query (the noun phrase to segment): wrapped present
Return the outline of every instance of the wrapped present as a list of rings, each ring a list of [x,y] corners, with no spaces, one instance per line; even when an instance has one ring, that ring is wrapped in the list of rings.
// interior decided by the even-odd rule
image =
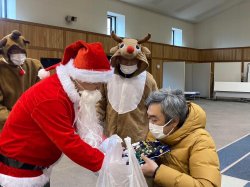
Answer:
[[[142,141],[132,144],[136,153],[136,159],[137,157],[138,161],[140,164],[144,164],[145,163],[143,159],[141,157],[142,154],[153,160],[155,160],[162,155],[166,153],[170,152],[170,150],[169,146],[163,144],[159,141],[158,140],[154,141]]]

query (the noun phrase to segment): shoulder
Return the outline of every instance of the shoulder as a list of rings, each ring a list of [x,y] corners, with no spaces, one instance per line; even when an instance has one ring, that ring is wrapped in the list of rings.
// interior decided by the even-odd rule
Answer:
[[[157,84],[153,76],[148,72],[146,72],[146,84],[145,85],[149,90],[151,92],[158,89]]]
[[[1,56],[0,57],[0,64],[1,66],[5,66],[8,65],[8,64],[5,59]]]
[[[40,61],[36,59],[28,58],[27,58],[25,62],[26,66],[28,66],[37,70],[42,69],[40,68],[44,68],[43,67]]]
[[[204,129],[200,128],[202,129],[197,129],[195,132],[194,130],[193,134],[188,138],[193,139],[194,143],[193,147],[195,151],[200,150],[207,148],[210,149],[215,149],[215,147],[216,147],[213,139],[209,133]]]
[[[32,93],[36,93],[36,95],[40,95],[41,97],[46,96],[44,97],[47,101],[48,98],[57,100],[64,100],[68,101],[68,97],[60,83],[60,82],[58,79],[56,74],[55,74],[45,79],[40,81],[32,87],[33,89],[34,90],[30,89],[34,92]]]
[[[149,71],[146,71],[146,75],[148,80],[154,80],[153,75],[148,72]]]

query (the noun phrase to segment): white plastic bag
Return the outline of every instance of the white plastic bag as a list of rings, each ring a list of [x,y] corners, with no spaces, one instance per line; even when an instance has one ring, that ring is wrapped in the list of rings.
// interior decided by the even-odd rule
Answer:
[[[110,147],[109,145],[110,148],[106,153],[102,168],[100,171],[96,186],[97,187],[147,187],[147,184],[145,179],[141,170],[141,168],[135,156],[135,153],[133,148],[131,144],[131,138],[127,137],[125,140],[128,152],[128,158],[122,158],[123,149],[120,142],[115,139],[109,141]],[[128,165],[127,164],[127,160],[128,162],[129,160]]]

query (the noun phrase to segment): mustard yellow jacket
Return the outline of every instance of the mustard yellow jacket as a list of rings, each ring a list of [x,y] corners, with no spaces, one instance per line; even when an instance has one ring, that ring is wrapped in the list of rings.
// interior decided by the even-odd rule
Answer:
[[[189,103],[189,113],[186,120],[181,128],[180,128],[172,134],[164,139],[162,139],[162,142],[170,146],[171,150],[170,154],[166,154],[162,156],[159,160],[160,166],[155,176],[154,181],[154,186],[171,187],[217,187],[221,186],[221,176],[219,166],[219,161],[214,141],[208,132],[204,129],[206,124],[206,115],[202,108],[197,105],[193,103]],[[149,133],[146,140],[154,140],[154,138],[150,132]]]

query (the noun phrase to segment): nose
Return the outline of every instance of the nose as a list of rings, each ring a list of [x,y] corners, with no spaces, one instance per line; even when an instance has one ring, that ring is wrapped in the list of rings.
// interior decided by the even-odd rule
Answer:
[[[127,52],[131,54],[132,53],[134,52],[134,47],[130,46],[127,47]]]

